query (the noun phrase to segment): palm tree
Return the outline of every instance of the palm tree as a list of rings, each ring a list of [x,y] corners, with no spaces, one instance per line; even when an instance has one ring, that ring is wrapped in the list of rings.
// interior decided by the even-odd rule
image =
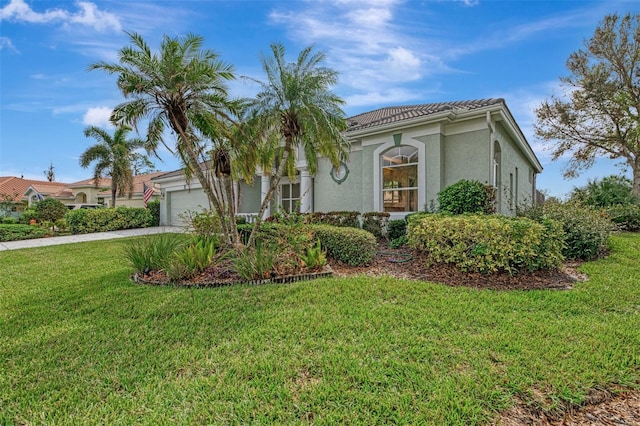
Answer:
[[[226,154],[230,126],[235,122],[232,118],[240,103],[230,100],[225,82],[235,78],[233,67],[222,62],[214,51],[202,49],[203,38],[192,34],[179,38],[163,37],[158,54],[153,53],[141,36],[135,33],[128,33],[132,45],[122,48],[119,53],[119,63],[98,62],[90,66],[89,70],[100,69],[118,76],[117,85],[127,101],[115,107],[111,118],[113,122],[131,125],[136,129],[139,119],[147,120],[147,145],[154,154],[161,143],[180,158],[185,168],[185,174],[188,180],[193,176],[197,178],[215,211],[222,218],[229,217],[233,212],[234,200],[228,199],[220,189],[220,180],[224,181],[222,187],[229,186],[230,169],[225,161],[230,157]],[[227,243],[234,244],[238,241],[235,220],[222,220]],[[169,146],[163,139],[166,126],[176,136],[175,146]]]
[[[272,43],[271,48],[273,56],[268,58],[263,57],[261,62],[267,78],[266,82],[256,81],[261,89],[248,108],[250,126],[258,136],[260,141],[258,162],[263,171],[270,171],[274,164],[278,164],[268,193],[263,201],[248,245],[253,243],[262,215],[285,172],[292,178],[295,174],[295,149],[304,152],[309,172],[316,173],[318,162],[318,155],[328,158],[336,168],[349,152],[349,145],[342,133],[347,126],[344,112],[341,108],[345,101],[330,91],[330,87],[337,83],[337,72],[321,65],[326,56],[323,52],[313,52],[313,45],[301,50],[295,63],[287,63],[285,59],[285,49],[282,44]]]
[[[96,187],[98,187],[100,179],[107,176],[111,177],[111,193],[112,199],[111,206],[115,208],[116,196],[123,196],[127,193],[130,199],[133,192],[133,179],[132,162],[136,155],[135,150],[145,147],[145,141],[139,138],[127,139],[127,134],[131,131],[131,127],[123,126],[117,128],[112,136],[103,129],[92,125],[84,130],[85,137],[94,137],[98,143],[88,148],[80,157],[80,165],[85,169],[95,162],[93,176]]]

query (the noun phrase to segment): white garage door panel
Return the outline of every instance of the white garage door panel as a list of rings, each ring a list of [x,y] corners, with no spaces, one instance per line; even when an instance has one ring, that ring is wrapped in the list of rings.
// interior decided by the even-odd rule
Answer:
[[[170,203],[167,214],[170,219],[170,225],[175,226],[184,226],[185,224],[180,215],[184,215],[188,211],[195,211],[199,212],[209,208],[208,200],[204,193],[201,189],[192,189],[191,191],[185,190],[170,192]]]

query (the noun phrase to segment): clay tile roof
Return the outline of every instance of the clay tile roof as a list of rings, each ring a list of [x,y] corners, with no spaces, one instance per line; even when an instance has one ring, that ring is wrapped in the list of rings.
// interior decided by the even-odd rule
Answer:
[[[18,202],[25,199],[24,194],[30,186],[31,187],[43,195],[52,195],[64,189],[69,184],[58,182],[54,182],[31,180],[10,176],[8,177],[0,177],[0,195],[6,195],[13,199],[14,202]]]
[[[347,133],[352,131],[365,129],[387,124],[399,122],[410,119],[420,117],[427,117],[434,114],[446,111],[466,111],[505,102],[500,98],[491,98],[486,99],[459,101],[412,105],[387,107],[353,116],[347,119],[349,127],[348,126]]]
[[[145,182],[148,186],[152,186],[156,185],[150,180],[164,174],[167,172],[153,172],[151,173],[143,174],[134,176],[134,183],[133,194],[142,194],[143,190],[143,186]],[[110,195],[112,190],[108,189],[99,193],[101,195]],[[154,192],[159,193],[158,189],[154,188]]]

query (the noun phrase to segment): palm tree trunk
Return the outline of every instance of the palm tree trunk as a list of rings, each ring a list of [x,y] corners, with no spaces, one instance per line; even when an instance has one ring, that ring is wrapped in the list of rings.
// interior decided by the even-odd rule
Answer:
[[[112,198],[111,203],[111,207],[115,207],[116,205],[117,185],[116,187],[115,180],[112,176],[111,192]]]
[[[173,129],[183,141],[184,150],[188,157],[183,159],[188,166],[191,165],[192,172],[195,174],[210,202],[212,202],[214,209],[223,222],[225,217],[224,210],[221,202],[216,195],[210,181],[205,174],[200,165],[201,160],[193,148],[190,137],[186,133],[186,131],[180,123],[187,123],[189,119],[180,111],[181,118],[176,117],[176,112],[172,110],[170,124]],[[228,229],[223,223],[224,236],[226,245],[233,245],[234,243]],[[182,149],[178,151],[182,154]]]
[[[263,214],[267,206],[270,201],[271,197],[278,187],[284,172],[291,148],[291,141],[287,140],[282,158],[273,180],[272,181],[269,190],[265,196],[264,200],[262,202],[260,209],[249,238],[247,245],[249,248],[254,244],[262,219]]]

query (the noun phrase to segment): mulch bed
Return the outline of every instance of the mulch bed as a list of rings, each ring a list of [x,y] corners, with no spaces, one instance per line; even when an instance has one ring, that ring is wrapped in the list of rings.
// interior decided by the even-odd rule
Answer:
[[[360,274],[375,276],[382,276],[386,275],[401,279],[407,279],[422,280],[454,286],[461,286],[497,290],[571,289],[576,281],[584,281],[587,277],[577,271],[580,262],[565,263],[559,270],[546,270],[520,273],[513,275],[506,273],[486,274],[463,272],[453,265],[443,264],[432,264],[428,266],[427,256],[420,252],[406,248],[393,249],[380,242],[380,250],[371,264],[363,267],[353,267],[335,262],[329,262],[336,276],[348,276]]]

